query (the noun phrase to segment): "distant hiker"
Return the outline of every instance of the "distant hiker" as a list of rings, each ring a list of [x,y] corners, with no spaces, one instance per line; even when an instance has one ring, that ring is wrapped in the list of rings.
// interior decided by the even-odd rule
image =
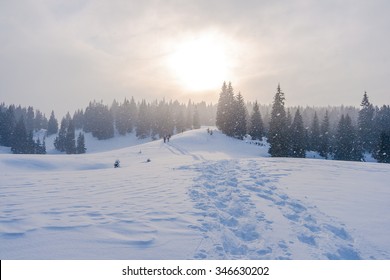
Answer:
[[[114,164],[114,168],[116,168],[120,167],[120,161],[118,160],[116,160]]]
[[[213,130],[210,130],[210,135],[213,135]]]
[[[171,137],[171,135],[168,135],[167,138],[168,143]]]
[[[164,143],[166,143],[167,137],[165,135],[163,138]]]
[[[210,130],[211,129],[207,128],[207,133],[210,134]]]

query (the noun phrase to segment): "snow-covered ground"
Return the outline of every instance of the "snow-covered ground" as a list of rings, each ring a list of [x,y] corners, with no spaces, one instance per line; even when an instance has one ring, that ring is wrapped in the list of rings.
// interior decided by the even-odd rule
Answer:
[[[87,138],[88,153],[84,155],[11,155],[3,148],[0,155],[0,259],[390,259],[390,164],[331,161],[316,159],[267,158],[267,148],[228,138],[217,132],[210,136],[203,128],[172,136],[170,143],[137,141],[134,136],[120,137],[102,142]],[[121,168],[112,168],[116,159],[121,160]],[[48,152],[52,152],[50,142],[47,138]]]

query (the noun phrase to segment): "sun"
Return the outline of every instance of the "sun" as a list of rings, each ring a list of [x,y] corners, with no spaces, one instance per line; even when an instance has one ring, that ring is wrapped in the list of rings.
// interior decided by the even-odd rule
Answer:
[[[215,36],[215,34],[204,34],[199,36],[186,39],[176,43],[171,54],[168,58],[168,65],[176,81],[185,89],[194,92],[200,92],[218,88],[220,87],[223,81],[228,79],[230,75],[231,62],[227,53],[227,46],[219,36]]]

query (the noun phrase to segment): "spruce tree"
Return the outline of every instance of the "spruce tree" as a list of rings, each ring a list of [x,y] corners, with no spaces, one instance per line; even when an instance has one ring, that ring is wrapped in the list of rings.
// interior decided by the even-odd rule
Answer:
[[[196,105],[194,109],[193,122],[193,128],[195,129],[199,129],[201,127],[200,124],[199,114]]]
[[[29,154],[35,154],[36,152],[36,143],[33,138],[33,131],[29,131],[27,134],[26,148],[25,149],[24,153]]]
[[[139,107],[138,114],[138,120],[136,130],[136,135],[139,139],[143,139],[149,137],[150,135],[150,125],[148,108],[145,100],[142,100],[142,101]]]
[[[34,130],[34,111],[33,107],[29,106],[27,110],[25,123],[27,132],[29,133],[29,132]]]
[[[64,117],[61,121],[61,124],[60,129],[58,135],[55,139],[54,142],[55,149],[61,152],[65,152],[66,148],[66,138],[68,122],[67,121]]]
[[[233,104],[233,111],[231,112],[233,121],[234,131],[234,136],[239,139],[244,139],[242,138],[246,135],[247,129],[247,117],[248,113],[242,96],[239,92],[236,98],[235,97],[235,101]]]
[[[378,162],[383,163],[390,163],[390,133],[387,133],[383,131],[380,135],[379,143],[377,149],[377,154],[376,159],[377,157]]]
[[[11,151],[15,154],[23,154],[27,152],[28,151],[27,134],[26,128],[23,116],[22,116],[17,123],[14,128],[14,130],[11,137]]]
[[[186,121],[185,122],[186,129],[190,129],[190,131],[193,127],[192,128],[193,122],[193,106],[191,100],[189,100],[187,107]]]
[[[79,154],[84,154],[86,152],[85,139],[84,134],[80,132],[77,139],[76,153]]]
[[[362,160],[362,153],[358,141],[355,128],[353,127],[351,119],[348,114],[346,116],[342,115],[337,129],[336,140],[336,145],[334,155],[334,159],[338,160],[357,161]]]
[[[216,122],[217,128],[223,133],[229,136],[234,137],[236,128],[235,105],[236,101],[234,95],[234,91],[230,81],[227,87],[224,81],[220,95],[217,107]]]
[[[315,112],[311,126],[310,130],[309,141],[309,146],[310,150],[314,151],[319,152],[321,143],[320,142],[320,134],[321,136],[319,121],[318,117],[316,112]]]
[[[320,140],[319,151],[318,149],[320,156],[321,156],[327,159],[330,151],[330,125],[328,111],[326,111],[324,118],[321,124],[320,133]]]
[[[227,107],[227,100],[226,102],[227,96],[226,98],[227,92],[227,86],[225,81],[222,86],[219,98],[217,105],[216,120],[216,124],[217,128],[223,132],[226,129],[227,125],[226,121]]]
[[[176,131],[177,133],[184,132],[185,128],[185,121],[184,114],[182,109],[180,109],[175,119],[175,125]]]
[[[75,154],[76,152],[75,132],[75,128],[72,120],[70,120],[67,129],[65,139],[65,152],[68,154]]]
[[[3,115],[3,122],[1,127],[1,132],[2,136],[1,139],[1,143],[3,146],[10,147],[13,145],[13,139],[12,135],[16,125],[15,108],[16,107],[12,105],[8,107],[8,108]]]
[[[371,102],[370,104],[366,91],[363,96],[363,99],[361,103],[361,108],[359,112],[358,119],[358,135],[360,144],[362,149],[368,152],[372,152],[374,150],[375,146],[374,119],[374,114],[375,110]]]
[[[303,123],[303,120],[299,109],[298,109],[295,114],[293,122],[290,129],[290,143],[291,149],[290,153],[291,157],[302,158],[306,157],[305,156],[305,131]]]
[[[269,152],[272,157],[287,157],[289,154],[288,141],[287,134],[286,113],[285,109],[284,104],[285,99],[284,94],[281,89],[279,84],[275,95],[273,104],[272,108],[271,117],[269,128],[268,141],[270,145]]]
[[[55,134],[57,134],[58,130],[58,122],[56,118],[55,119],[54,111],[52,111],[48,122],[47,133],[48,136]]]
[[[251,136],[252,138],[252,140],[262,140],[262,138],[264,135],[264,127],[261,115],[257,101],[256,101],[253,107],[253,109],[250,120],[250,124],[248,132]]]

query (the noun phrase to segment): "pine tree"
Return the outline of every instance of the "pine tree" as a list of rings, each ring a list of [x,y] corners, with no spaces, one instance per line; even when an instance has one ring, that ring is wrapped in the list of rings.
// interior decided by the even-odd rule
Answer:
[[[342,115],[338,127],[336,137],[336,145],[334,155],[334,159],[339,160],[356,161],[360,161],[362,158],[362,153],[359,147],[358,141],[355,129],[352,124],[351,119],[348,114],[346,116]]]
[[[56,118],[55,119],[54,111],[52,111],[48,122],[47,135],[49,136],[55,134],[57,134],[58,130],[58,122]]]
[[[318,153],[319,151],[320,156],[325,157],[327,160],[330,150],[330,134],[329,129],[330,131],[330,125],[328,111],[326,111],[324,118],[321,124],[320,133],[320,143]]]
[[[262,119],[257,101],[256,101],[253,107],[253,109],[250,120],[249,134],[250,136],[251,134],[252,140],[262,140],[262,138],[264,135],[264,127]]]
[[[74,114],[72,120],[73,118],[73,124],[74,122],[75,129],[83,129],[84,125],[84,114],[83,110],[76,110]],[[58,127],[58,124],[57,125]]]
[[[298,109],[295,114],[293,122],[291,126],[290,133],[290,143],[291,149],[290,153],[291,157],[302,158],[306,157],[305,156],[305,131],[303,123],[303,120],[299,109]]]
[[[236,138],[241,139],[246,135],[247,129],[247,115],[248,115],[244,100],[240,92],[237,96],[235,99],[235,101],[233,104],[234,112],[232,112],[233,117],[234,135]]]
[[[383,163],[390,163],[390,133],[387,133],[383,131],[380,135],[380,138],[377,150],[377,154],[376,159],[377,157],[378,162]]]
[[[316,112],[315,112],[310,130],[309,142],[309,146],[310,150],[318,152],[320,149],[320,134],[321,136],[319,121],[318,117]]]
[[[374,150],[375,146],[374,119],[374,114],[375,110],[373,106],[368,99],[366,91],[363,96],[363,99],[361,103],[361,109],[358,116],[358,135],[360,144],[362,149],[368,152],[372,152]]]
[[[132,133],[135,126],[136,126],[138,114],[137,106],[133,97],[132,96],[129,106],[129,121],[127,131],[128,133]]]
[[[190,129],[190,131],[193,127],[192,128],[193,122],[193,106],[191,100],[189,100],[187,107],[186,121],[185,123],[186,129]]]
[[[86,152],[85,139],[84,134],[80,132],[78,136],[77,141],[76,153],[78,154],[82,154]]]
[[[227,112],[226,108],[227,104],[226,105],[227,86],[225,81],[222,86],[217,107],[216,120],[216,124],[217,128],[223,132],[225,129],[227,125],[226,122],[226,116]]]
[[[177,133],[182,132],[185,130],[185,121],[184,114],[182,109],[180,109],[175,119],[175,123],[176,131]]]
[[[136,135],[139,139],[143,139],[149,137],[150,135],[150,122],[148,116],[148,108],[145,100],[142,100],[142,101],[139,107],[138,114],[138,121],[136,129]]]
[[[23,116],[22,116],[17,123],[12,134],[11,139],[12,144],[11,145],[11,151],[15,154],[22,154],[26,153],[27,150],[28,152],[27,133]]]
[[[72,120],[70,120],[67,129],[65,139],[65,152],[68,154],[75,154],[76,152],[75,133],[75,128]]]
[[[66,138],[68,122],[67,122],[66,118],[64,118],[61,120],[61,124],[60,129],[57,136],[54,141],[54,145],[56,149],[57,150],[61,152],[65,152],[66,148]]]
[[[286,114],[284,104],[285,99],[284,94],[281,90],[280,85],[278,85],[277,91],[275,95],[271,114],[271,118],[269,126],[269,130],[268,141],[270,145],[269,152],[272,157],[286,157],[289,155],[289,151],[287,135]]]
[[[33,131],[34,129],[34,111],[33,107],[29,106],[27,110],[26,118],[25,123],[27,132]]]
[[[196,129],[200,129],[201,126],[200,125],[199,115],[196,105],[194,109],[193,122],[193,128]]]
[[[223,133],[229,136],[233,137],[235,134],[236,127],[235,106],[235,102],[234,91],[230,81],[228,87],[224,81],[220,95],[217,107],[216,122],[217,128]]]
[[[26,146],[24,153],[27,154],[35,154],[36,152],[36,143],[33,138],[33,131],[29,131],[27,135]]]
[[[1,145],[8,147],[11,147],[13,144],[13,137],[12,135],[15,129],[16,124],[15,111],[15,106],[12,105],[8,107],[8,108],[3,114],[3,121],[1,127]]]
[[[132,127],[130,113],[129,105],[130,107],[130,102],[125,98],[124,102],[119,106],[115,103],[113,104],[116,104],[115,109],[113,109],[114,106],[111,107],[111,111],[116,112],[114,113],[113,113],[115,117],[115,125],[117,130],[120,135],[125,135],[131,127],[132,131]]]

